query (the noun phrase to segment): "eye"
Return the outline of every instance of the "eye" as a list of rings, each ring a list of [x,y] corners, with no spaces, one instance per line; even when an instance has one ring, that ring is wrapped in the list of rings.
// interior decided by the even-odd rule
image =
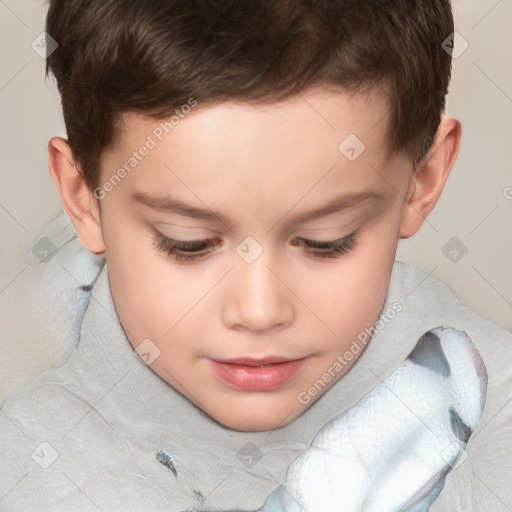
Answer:
[[[356,239],[357,232],[355,232],[346,237],[332,241],[325,242],[310,240],[302,238],[298,238],[297,240],[309,248],[316,249],[312,251],[305,251],[317,258],[338,258],[354,249],[357,244],[357,237]]]
[[[176,260],[181,261],[188,261],[197,259],[212,251],[202,252],[202,251],[215,245],[214,240],[210,239],[187,241],[179,241],[169,238],[162,234],[157,232],[153,243],[155,247],[171,256]]]
[[[210,249],[215,246],[215,240],[210,239],[187,241],[178,241],[167,237],[161,233],[156,232],[153,244],[157,249],[166,253],[178,261],[184,262],[198,259],[210,253],[211,250],[205,252],[205,249]],[[312,250],[305,252],[316,258],[338,258],[354,249],[357,244],[356,236],[357,231],[346,237],[332,241],[318,241],[301,238],[296,239],[299,242],[293,245],[303,245]]]

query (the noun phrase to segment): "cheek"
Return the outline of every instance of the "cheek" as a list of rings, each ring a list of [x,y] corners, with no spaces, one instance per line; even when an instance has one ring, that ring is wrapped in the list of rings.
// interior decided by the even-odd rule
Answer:
[[[386,297],[395,256],[396,242],[386,229],[364,234],[351,256],[343,257],[337,262],[311,267],[309,273],[302,268],[294,273],[301,276],[296,292],[316,315],[307,314],[308,322],[327,334],[326,339],[331,339],[333,346],[343,344],[354,338],[367,327],[371,327],[378,318]]]
[[[208,276],[190,266],[181,267],[152,246],[152,239],[144,233],[137,237],[128,228],[124,234],[120,229],[115,239],[109,240],[107,261],[112,294],[118,315],[129,340],[134,347],[147,337],[163,348],[172,341],[173,351],[181,351],[180,341],[188,339],[192,333],[200,333],[203,326],[200,321],[202,308],[209,302],[202,299],[218,278],[218,271]]]
[[[182,307],[179,295],[176,291],[183,288],[176,273],[169,272],[170,262],[165,261],[151,246],[151,241],[144,233],[136,240],[132,232],[125,233],[120,229],[115,236],[106,240],[106,255],[111,291],[118,315],[132,343],[135,344],[142,339],[160,335],[171,327],[174,318]]]
[[[195,330],[200,326],[194,322],[188,323],[200,311],[214,315],[218,313],[218,304],[214,307],[201,299],[218,279],[218,268],[211,268],[212,272],[198,272],[194,265],[180,266],[153,247],[150,235],[140,229],[138,237],[130,222],[116,224],[116,232],[105,238],[110,283],[117,312],[128,336],[133,345],[137,345],[144,338],[159,340],[174,337],[187,326]],[[373,324],[380,313],[387,291],[396,248],[396,238],[390,231],[389,225],[382,225],[363,232],[353,252],[336,260],[323,262],[319,260],[308,263],[297,260],[283,269],[291,288],[304,303],[297,302],[297,310],[303,311],[297,325],[308,325],[312,332],[323,333],[332,339],[333,345],[357,335],[361,330]]]

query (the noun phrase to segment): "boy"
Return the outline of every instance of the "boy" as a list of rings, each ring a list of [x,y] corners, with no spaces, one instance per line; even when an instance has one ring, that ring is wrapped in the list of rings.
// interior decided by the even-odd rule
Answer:
[[[449,0],[372,2],[348,1],[105,1],[51,0],[46,29],[59,45],[46,62],[58,81],[68,138],[49,141],[50,172],[81,243],[93,254],[104,254],[106,262],[95,283],[76,349],[62,367],[49,370],[7,400],[2,409],[3,464],[0,494],[4,509],[113,510],[258,509],[285,478],[290,464],[306,451],[322,426],[342,413],[351,411],[402,364],[425,331],[444,324],[465,331],[473,341],[488,373],[486,408],[459,466],[446,467],[429,510],[506,510],[512,503],[506,483],[510,473],[510,371],[511,335],[461,305],[442,283],[394,259],[398,239],[414,235],[439,199],[458,152],[461,128],[456,120],[442,117],[450,75],[451,58],[441,45],[454,31]],[[382,430],[398,421],[390,409]],[[374,431],[376,451],[386,444]],[[332,501],[332,510],[342,509],[343,503]]]

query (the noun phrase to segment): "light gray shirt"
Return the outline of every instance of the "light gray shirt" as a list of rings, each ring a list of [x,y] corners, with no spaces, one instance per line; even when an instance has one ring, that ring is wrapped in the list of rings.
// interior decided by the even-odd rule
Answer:
[[[512,334],[462,305],[446,285],[422,269],[396,261],[382,313],[394,310],[397,314],[384,316],[367,347],[351,370],[303,414],[281,429],[264,432],[236,432],[219,425],[158,376],[136,356],[119,323],[110,292],[107,267],[103,267],[94,285],[91,300],[83,318],[78,345],[62,367],[48,369],[28,384],[10,395],[0,410],[0,511],[121,510],[187,510],[190,506],[198,509],[247,510],[260,508],[269,493],[285,480],[288,467],[308,446],[325,423],[356,404],[404,361],[421,335],[430,329],[443,325],[465,331],[473,341],[486,365],[488,382],[486,406],[481,421],[466,446],[467,458],[448,474],[443,490],[430,508],[433,512],[512,510]]]

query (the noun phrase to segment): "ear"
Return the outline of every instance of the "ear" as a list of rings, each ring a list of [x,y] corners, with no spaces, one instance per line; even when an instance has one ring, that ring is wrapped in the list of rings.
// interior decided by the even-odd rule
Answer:
[[[60,137],[54,137],[48,142],[49,162],[49,170],[52,178],[57,188],[64,208],[73,225],[79,239],[88,250],[97,254],[104,252],[105,248],[102,235],[100,212],[99,205],[86,182],[76,168],[72,151],[67,141]]]
[[[456,158],[459,150],[461,133],[461,125],[457,119],[443,117],[436,133],[435,139],[431,148],[421,161],[417,165],[410,183],[405,204],[402,215],[399,234],[399,238],[408,238],[417,232],[438,201]]]

